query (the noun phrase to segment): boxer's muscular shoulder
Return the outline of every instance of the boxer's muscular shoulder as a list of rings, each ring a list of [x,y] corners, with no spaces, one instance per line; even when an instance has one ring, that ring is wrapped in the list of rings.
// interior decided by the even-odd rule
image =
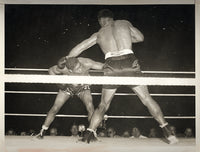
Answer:
[[[130,24],[130,22],[126,20],[117,20],[113,23],[116,25],[125,24]]]

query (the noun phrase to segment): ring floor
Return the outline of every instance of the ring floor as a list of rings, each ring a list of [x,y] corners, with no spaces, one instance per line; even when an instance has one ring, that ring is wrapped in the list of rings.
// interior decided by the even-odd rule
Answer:
[[[120,138],[122,137],[116,138],[98,138],[98,141],[87,144],[77,140],[79,139],[75,137],[59,136],[45,136],[44,139],[40,140],[29,136],[5,136],[5,144],[6,152],[195,152],[195,138],[179,138],[179,143],[172,145],[165,143],[162,139],[158,138],[137,139],[125,138]]]

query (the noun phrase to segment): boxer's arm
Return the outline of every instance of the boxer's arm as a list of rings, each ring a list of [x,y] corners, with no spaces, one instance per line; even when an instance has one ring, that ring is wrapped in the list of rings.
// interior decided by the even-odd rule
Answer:
[[[137,28],[133,27],[133,26],[129,21],[128,24],[131,31],[132,42],[135,43],[141,42],[144,41],[144,36],[143,35]]]
[[[79,60],[79,62],[80,60],[83,65],[84,63],[84,67],[85,66],[89,69],[101,70],[103,68],[104,64],[100,62],[97,62],[93,60],[88,58],[83,58],[82,57],[78,58]]]
[[[102,63],[93,61],[91,68],[92,69],[99,70],[103,69],[104,64]]]
[[[74,47],[70,52],[67,57],[76,57],[81,54],[81,53],[97,43],[97,33],[94,33],[91,37],[83,41]]]

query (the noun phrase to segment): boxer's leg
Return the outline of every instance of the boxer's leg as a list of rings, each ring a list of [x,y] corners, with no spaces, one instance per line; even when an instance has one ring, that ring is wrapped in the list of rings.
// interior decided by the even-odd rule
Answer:
[[[135,92],[142,102],[148,109],[151,114],[160,125],[160,126],[163,130],[164,135],[167,140],[167,141],[169,144],[173,144],[178,142],[178,140],[175,135],[176,134],[173,134],[169,128],[169,126],[165,119],[164,118],[163,114],[160,108],[160,107],[154,99],[150,96],[147,86],[138,86],[136,87],[132,87],[132,90]]]
[[[42,124],[42,129],[41,129],[39,134],[35,136],[38,137],[36,138],[42,139],[44,135],[45,130],[47,130],[55,118],[56,115],[60,109],[69,98],[70,96],[71,95],[61,90],[60,89],[56,97],[55,101],[53,105],[48,113],[43,125]]]
[[[83,102],[85,105],[88,112],[88,121],[90,121],[93,114],[94,110],[93,102],[91,92],[90,90],[82,90],[84,91],[80,92],[79,97]]]

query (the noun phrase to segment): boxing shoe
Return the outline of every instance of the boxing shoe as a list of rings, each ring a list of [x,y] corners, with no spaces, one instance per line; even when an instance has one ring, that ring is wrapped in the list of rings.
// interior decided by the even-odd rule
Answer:
[[[96,139],[97,136],[95,131],[91,129],[88,128],[85,133],[82,139],[80,140],[83,142],[87,142],[89,144],[91,142],[97,141],[97,137]]]
[[[163,133],[164,136],[168,144],[174,144],[178,143],[178,140],[174,132],[172,132],[169,125],[167,124],[166,126],[162,127]]]

